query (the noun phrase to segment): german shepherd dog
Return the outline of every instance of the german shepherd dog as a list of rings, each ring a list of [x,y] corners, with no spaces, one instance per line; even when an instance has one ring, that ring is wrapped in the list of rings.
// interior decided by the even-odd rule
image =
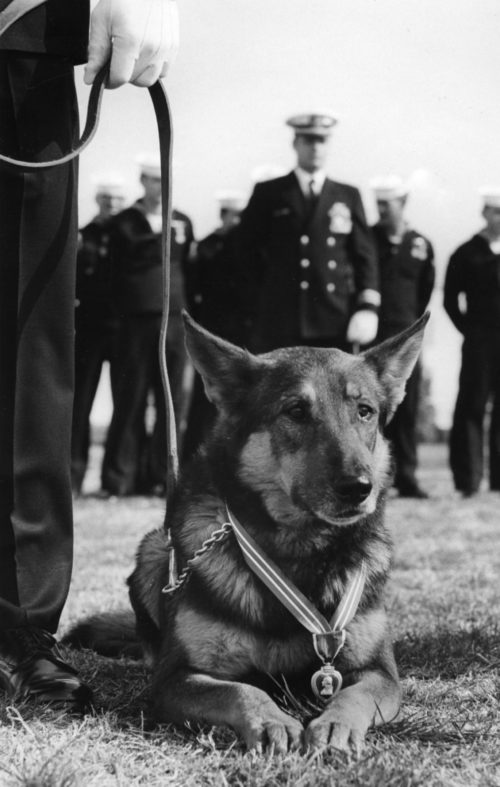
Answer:
[[[285,677],[288,687],[302,687],[320,664],[310,635],[247,565],[233,532],[195,560],[189,579],[175,594],[161,593],[169,578],[167,541],[163,529],[148,534],[139,546],[136,567],[128,582],[138,635],[153,665],[152,694],[156,719],[181,724],[187,721],[230,726],[240,734],[248,748],[282,753],[298,747],[360,749],[368,728],[395,718],[400,705],[400,688],[382,597],[391,561],[391,541],[383,522],[384,501],[390,480],[390,455],[383,431],[405,394],[405,384],[418,358],[428,313],[406,331],[355,357],[336,349],[286,348],[256,356],[214,336],[185,315],[187,351],[204,382],[207,395],[217,408],[217,418],[208,439],[182,477],[167,518],[180,569],[227,520],[230,510],[253,540],[314,607],[329,619],[345,594],[350,575],[363,563],[366,579],[357,612],[346,628],[345,644],[334,663],[343,678],[343,689],[326,703],[306,727],[278,706],[265,688],[267,679]],[[103,653],[112,630],[101,619],[101,636],[85,623],[71,633],[66,641],[93,646]]]

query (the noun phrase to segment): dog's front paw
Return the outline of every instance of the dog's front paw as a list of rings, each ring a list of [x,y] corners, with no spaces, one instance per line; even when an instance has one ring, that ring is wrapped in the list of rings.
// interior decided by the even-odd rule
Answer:
[[[333,708],[327,710],[319,717],[311,721],[306,730],[304,738],[306,747],[314,749],[321,749],[329,747],[347,751],[354,750],[358,755],[362,751],[368,725],[365,720],[354,712],[347,712],[343,709]]]
[[[278,707],[266,706],[243,721],[240,731],[248,748],[261,752],[266,751],[277,754],[284,754],[291,750],[298,749],[302,742],[303,727],[300,722],[282,711]]]

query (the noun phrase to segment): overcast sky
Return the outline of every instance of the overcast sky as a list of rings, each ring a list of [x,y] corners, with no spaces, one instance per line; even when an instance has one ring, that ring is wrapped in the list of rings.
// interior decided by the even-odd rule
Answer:
[[[479,186],[500,183],[500,108],[498,84],[500,72],[500,0],[209,0],[179,0],[181,23],[181,50],[166,82],[174,118],[174,198],[176,206],[191,216],[198,239],[210,232],[218,220],[214,191],[232,187],[250,193],[253,173],[259,168],[286,170],[293,166],[290,131],[283,122],[292,113],[318,108],[331,108],[341,119],[332,139],[328,170],[332,177],[360,187],[370,221],[376,217],[369,182],[373,176],[398,172],[414,185],[407,212],[411,223],[434,243],[440,285],[450,252],[481,226]],[[130,198],[137,196],[137,170],[134,160],[138,152],[156,149],[157,137],[148,91],[126,87],[105,94],[101,125],[97,137],[81,160],[81,223],[88,221],[94,211],[91,176],[101,171],[118,170],[125,176]],[[442,293],[436,292],[424,360],[433,377],[434,397],[439,425],[448,426],[456,388],[460,341],[440,307]],[[82,109],[88,93],[77,74]]]

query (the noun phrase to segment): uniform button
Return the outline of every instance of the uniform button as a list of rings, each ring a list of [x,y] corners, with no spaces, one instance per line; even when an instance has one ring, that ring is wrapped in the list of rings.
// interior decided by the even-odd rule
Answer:
[[[336,240],[335,238],[330,236],[330,237],[327,238],[327,245],[331,247],[335,246],[336,242]]]
[[[308,268],[310,265],[310,261],[307,259],[302,259],[300,262],[300,266],[303,268]]]
[[[305,235],[303,235],[302,237],[301,235],[300,241],[302,245],[307,245],[305,244],[309,243],[309,236]]]
[[[334,260],[329,260],[327,264],[327,265],[330,270],[332,270],[336,269],[337,265],[337,262]]]
[[[334,283],[329,282],[331,283],[328,283],[326,288],[328,292],[334,292],[336,288]]]
[[[300,288],[304,291],[308,290],[309,288],[309,282],[305,281],[301,281],[300,284]]]

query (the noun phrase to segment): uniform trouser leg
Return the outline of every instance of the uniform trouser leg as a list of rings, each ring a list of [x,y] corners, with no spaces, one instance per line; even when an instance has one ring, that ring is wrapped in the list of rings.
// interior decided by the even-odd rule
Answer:
[[[77,327],[75,345],[75,388],[73,412],[71,454],[71,470],[73,490],[80,491],[87,467],[90,438],[90,414],[97,389],[106,352],[105,338],[94,330],[90,331]]]
[[[456,488],[461,491],[474,492],[478,490],[483,473],[483,427],[485,411],[490,391],[490,367],[489,334],[484,331],[473,330],[464,339],[462,350],[462,364],[459,379],[459,387],[450,436],[450,464]]]
[[[489,436],[489,480],[490,488],[496,490],[500,490],[500,331],[491,336],[491,352],[492,386],[493,398]]]
[[[415,476],[417,465],[417,424],[420,384],[421,378],[421,365],[417,364],[406,385],[406,394],[387,429],[387,437],[391,440],[395,467],[395,487],[416,484]]]
[[[74,163],[27,175],[3,169],[0,175],[0,629],[31,623],[55,632],[69,587],[72,561],[72,508],[70,474],[70,448],[73,372],[73,312],[77,227],[76,202],[77,171]],[[0,55],[0,147],[4,151],[27,158],[54,158],[71,148],[78,130],[72,66],[52,57],[28,57],[10,53]]]
[[[144,418],[152,364],[158,361],[158,340],[161,320],[161,316],[145,314],[124,319],[120,329],[116,362],[116,389],[113,413],[107,436],[102,472],[102,487],[113,494],[124,495],[135,492],[139,472],[141,449],[144,432]]]
[[[491,417],[489,439],[489,483],[492,490],[500,491],[500,394],[497,394],[494,401]]]

